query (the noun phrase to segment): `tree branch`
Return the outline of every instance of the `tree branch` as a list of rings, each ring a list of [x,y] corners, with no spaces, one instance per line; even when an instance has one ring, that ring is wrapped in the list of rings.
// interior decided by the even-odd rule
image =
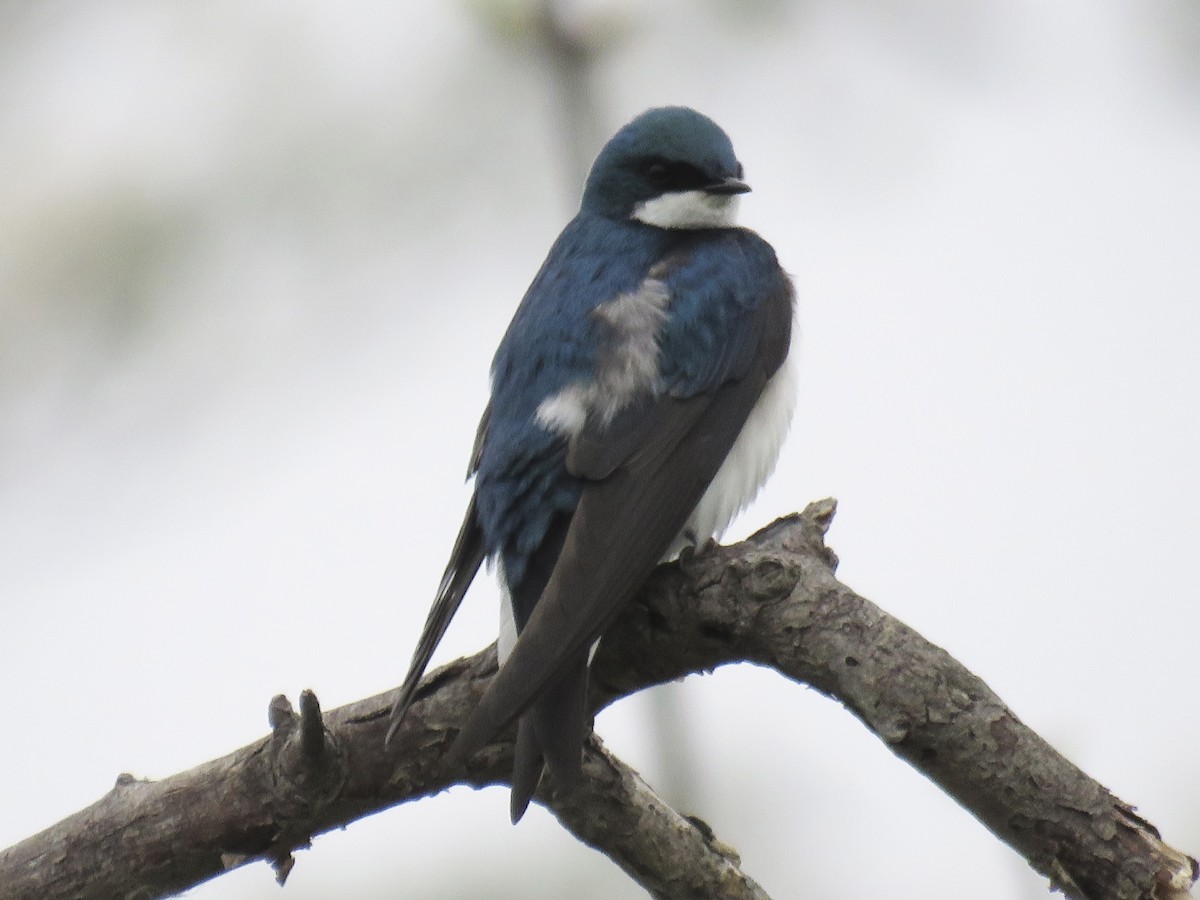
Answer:
[[[721,898],[725,900],[769,900],[768,895],[740,869],[736,851],[717,841],[710,827],[700,820],[680,815],[659,798],[637,773],[606,750],[592,734],[584,767],[585,778],[580,788],[570,795],[554,792],[550,779],[543,779],[538,797],[570,833],[611,858],[654,897],[663,900]]]
[[[824,500],[734,546],[713,548],[660,569],[600,645],[593,671],[593,699],[596,709],[650,685],[741,660],[765,665],[838,699],[898,755],[933,780],[1070,898],[1081,900],[1183,900],[1198,874],[1196,861],[1164,844],[1154,828],[1033,733],[975,676],[940,649],[835,580],[836,557],[823,544],[835,504]],[[480,786],[505,782],[511,760],[511,735],[491,745],[462,767],[445,762],[444,753],[496,667],[494,647],[429,674],[390,751],[383,748],[390,692],[321,715],[314,696],[303,693],[298,716],[281,697],[271,703],[272,735],[230,755],[155,783],[122,776],[112,791],[92,806],[0,854],[0,899],[163,897],[255,859],[271,860],[282,882],[292,864],[291,852],[319,834],[385,808],[463,783]],[[655,897],[765,897],[705,826],[672,812],[632,771],[592,740],[587,753],[584,785],[574,796],[559,796],[547,778],[538,796],[573,834],[613,858]]]

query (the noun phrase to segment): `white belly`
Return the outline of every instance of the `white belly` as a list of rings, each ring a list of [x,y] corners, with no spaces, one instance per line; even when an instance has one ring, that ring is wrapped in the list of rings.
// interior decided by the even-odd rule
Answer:
[[[796,397],[796,373],[790,356],[769,381],[724,462],[664,559],[673,559],[688,545],[699,545],[711,538],[719,536],[739,512],[752,501],[774,469],[790,424]]]

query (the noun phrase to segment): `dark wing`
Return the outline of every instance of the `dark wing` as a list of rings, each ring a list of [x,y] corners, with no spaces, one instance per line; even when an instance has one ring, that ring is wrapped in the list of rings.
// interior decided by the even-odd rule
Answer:
[[[767,383],[786,357],[790,338],[791,292],[785,287],[766,300],[751,315],[756,348],[738,377],[686,398],[665,395],[627,411],[602,435],[581,434],[568,452],[568,465],[576,475],[602,479],[586,483],[550,580],[511,653],[464,726],[451,751],[462,758],[472,755],[527,708],[606,628],[643,583],[673,542],[719,469]]]
[[[466,476],[468,480],[478,471],[491,420],[492,411],[490,401],[482,414],[478,425]]]
[[[391,710],[389,727],[385,743],[391,743],[414,699],[422,676],[437,646],[440,642],[486,555],[482,530],[478,520],[475,497],[472,496],[448,563],[413,656],[408,672]],[[471,477],[476,471],[490,420],[490,405],[485,410],[478,427],[467,475]]]

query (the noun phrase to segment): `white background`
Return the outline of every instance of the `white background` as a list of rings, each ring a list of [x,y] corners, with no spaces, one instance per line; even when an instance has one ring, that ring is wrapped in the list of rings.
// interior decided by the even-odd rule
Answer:
[[[496,341],[579,192],[567,135],[596,148],[621,123],[650,105],[690,103],[729,131],[753,185],[742,219],[772,242],[799,290],[800,405],[775,478],[729,538],[829,494],[841,502],[829,542],[842,558],[841,578],[976,670],[1031,725],[1193,855],[1200,850],[1196,637],[1200,632],[1200,7],[1185,0],[687,2],[578,4],[571,22],[602,45],[591,79],[596,114],[564,121],[549,69],[522,28],[520,3],[119,2],[0,5],[0,674],[6,721],[0,752],[0,847],[13,843],[99,798],[122,772],[162,778],[264,735],[269,697],[311,687],[329,708],[399,683],[468,496],[462,478]],[[831,701],[746,666],[670,689],[686,734],[663,749],[647,727],[656,706],[638,697],[597,720],[606,741],[659,785],[691,772],[682,807],[705,818],[776,897],[1013,900],[1048,896],[1043,880]],[[610,862],[566,836],[540,808],[511,828],[505,790],[457,791],[360,821],[303,851],[282,895],[261,863],[193,890],[195,898],[459,897],[622,898],[641,894]],[[481,578],[438,659],[476,650],[495,636],[495,587]]]

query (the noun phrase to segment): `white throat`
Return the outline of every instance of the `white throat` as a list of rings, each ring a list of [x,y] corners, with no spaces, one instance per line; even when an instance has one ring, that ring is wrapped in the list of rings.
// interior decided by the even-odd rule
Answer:
[[[668,229],[697,229],[734,227],[740,198],[737,194],[714,194],[699,190],[672,192],[638,203],[630,217],[645,224]]]

